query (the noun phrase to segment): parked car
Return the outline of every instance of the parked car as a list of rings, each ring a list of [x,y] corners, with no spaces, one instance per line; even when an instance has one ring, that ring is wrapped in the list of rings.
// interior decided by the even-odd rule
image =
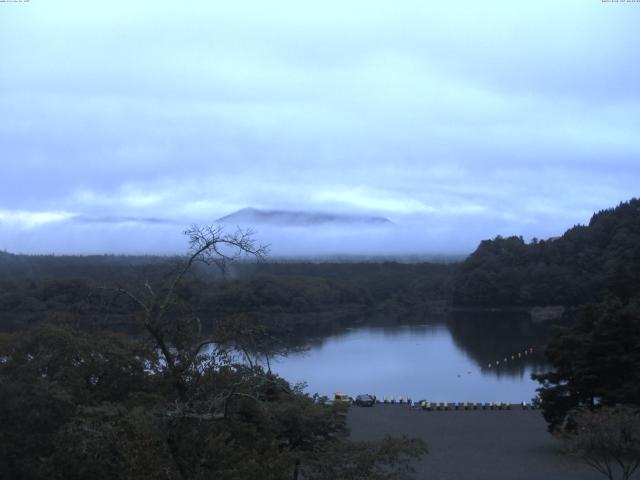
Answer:
[[[356,406],[373,406],[375,402],[375,398],[372,396],[367,394],[363,394],[357,396],[354,402]]]
[[[350,405],[353,403],[353,398],[344,393],[336,392],[334,396],[334,403],[342,403]]]

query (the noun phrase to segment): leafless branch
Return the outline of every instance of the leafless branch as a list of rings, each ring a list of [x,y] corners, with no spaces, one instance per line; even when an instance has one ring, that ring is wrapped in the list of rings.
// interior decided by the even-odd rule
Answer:
[[[218,225],[199,226],[193,225],[183,233],[188,237],[189,251],[181,263],[166,280],[165,288],[153,286],[147,277],[140,284],[139,291],[121,286],[115,289],[116,295],[124,295],[138,307],[142,317],[143,326],[151,336],[162,355],[170,372],[174,377],[179,391],[184,390],[185,375],[191,375],[201,352],[207,345],[218,343],[213,339],[201,340],[194,349],[179,345],[183,340],[176,341],[176,333],[181,334],[181,324],[174,324],[164,319],[180,300],[180,296],[177,291],[187,275],[192,271],[195,263],[202,263],[206,265],[216,265],[222,272],[226,269],[228,262],[235,261],[243,257],[252,257],[262,261],[268,252],[268,246],[256,244],[253,230],[244,230],[238,229],[232,233],[225,233],[223,227]],[[200,339],[202,330],[200,318],[192,311],[192,325],[198,329],[194,341]],[[175,352],[176,347],[181,351]]]

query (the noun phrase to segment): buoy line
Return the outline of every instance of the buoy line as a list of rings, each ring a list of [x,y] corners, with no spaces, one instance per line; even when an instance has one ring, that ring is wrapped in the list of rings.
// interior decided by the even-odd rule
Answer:
[[[486,367],[490,369],[494,367],[498,368],[501,364],[507,364],[510,358],[513,361],[523,358],[534,353],[534,347],[530,347],[521,352],[505,357],[501,360],[497,360],[494,362],[490,362]]]

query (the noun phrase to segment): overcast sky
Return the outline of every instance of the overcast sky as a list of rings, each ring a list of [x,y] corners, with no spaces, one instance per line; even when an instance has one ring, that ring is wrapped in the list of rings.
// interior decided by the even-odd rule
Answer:
[[[79,1],[33,0],[27,3],[0,3],[0,248],[15,252],[182,252],[186,246],[180,232],[192,222],[205,223],[244,207],[383,215],[394,223],[385,228],[258,228],[258,237],[271,243],[274,253],[469,252],[484,238],[514,234],[527,238],[557,235],[574,224],[587,222],[592,212],[640,195],[640,3],[612,3],[599,0],[505,1],[265,1]]]

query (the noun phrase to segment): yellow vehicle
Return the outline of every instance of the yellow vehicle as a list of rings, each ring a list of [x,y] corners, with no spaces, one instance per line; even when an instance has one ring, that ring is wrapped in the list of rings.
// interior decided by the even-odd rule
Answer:
[[[334,403],[343,403],[349,405],[351,405],[353,401],[351,397],[344,393],[338,392],[336,392],[334,396]]]

